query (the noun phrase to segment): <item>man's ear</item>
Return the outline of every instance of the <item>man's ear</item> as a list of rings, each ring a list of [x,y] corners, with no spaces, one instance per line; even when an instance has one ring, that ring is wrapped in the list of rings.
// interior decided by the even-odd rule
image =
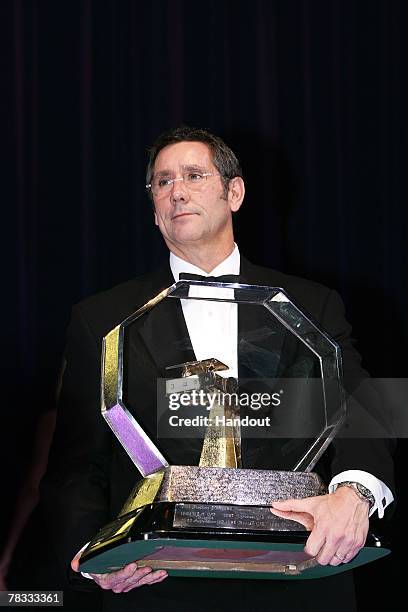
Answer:
[[[228,201],[232,212],[237,212],[239,209],[244,199],[245,193],[245,185],[243,179],[240,177],[235,177],[230,180],[228,190]]]

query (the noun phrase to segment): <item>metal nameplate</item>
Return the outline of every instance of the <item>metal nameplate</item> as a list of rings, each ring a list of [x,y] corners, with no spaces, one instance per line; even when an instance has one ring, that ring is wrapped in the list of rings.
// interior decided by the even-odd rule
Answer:
[[[173,522],[173,527],[188,528],[207,528],[239,530],[280,531],[305,531],[305,527],[299,523],[289,520],[282,519],[272,514],[268,507],[260,507],[240,506],[213,504],[191,504],[177,503],[175,507]]]

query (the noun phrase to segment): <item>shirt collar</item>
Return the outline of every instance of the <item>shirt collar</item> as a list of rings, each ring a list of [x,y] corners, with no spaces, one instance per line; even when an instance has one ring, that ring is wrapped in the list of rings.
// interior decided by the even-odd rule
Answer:
[[[170,267],[175,281],[179,281],[179,274],[183,272],[205,276],[219,276],[227,274],[231,274],[238,275],[240,272],[240,253],[237,245],[235,244],[234,249],[229,256],[208,273],[202,270],[198,267],[182,259],[171,252],[170,253]]]

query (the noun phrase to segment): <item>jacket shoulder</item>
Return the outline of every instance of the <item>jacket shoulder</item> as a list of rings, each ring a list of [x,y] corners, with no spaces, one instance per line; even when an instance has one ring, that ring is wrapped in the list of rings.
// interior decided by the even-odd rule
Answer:
[[[73,306],[73,316],[78,316],[82,318],[96,336],[104,335],[143,305],[151,298],[174,282],[166,266],[153,273],[147,273],[117,285],[107,290],[92,295],[82,300]]]
[[[315,319],[320,320],[325,307],[329,298],[330,294],[334,293],[331,289],[317,282],[311,280],[288,274],[269,268],[252,264],[246,262],[245,267],[251,283],[277,287],[283,289],[287,295],[297,303],[301,307],[311,314]]]

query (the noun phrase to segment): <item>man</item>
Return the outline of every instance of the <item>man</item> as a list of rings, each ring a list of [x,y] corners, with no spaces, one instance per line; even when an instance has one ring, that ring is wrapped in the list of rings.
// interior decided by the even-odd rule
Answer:
[[[152,147],[147,172],[147,182],[154,207],[154,219],[170,251],[170,263],[155,273],[147,275],[84,301],[73,309],[65,357],[67,361],[49,470],[43,485],[44,502],[61,561],[67,564],[70,558],[80,589],[98,585],[106,591],[107,609],[154,609],[162,604],[168,610],[208,609],[207,595],[225,609],[262,609],[271,602],[293,606],[302,602],[303,609],[319,609],[319,601],[325,606],[329,596],[331,609],[353,606],[352,576],[345,574],[318,581],[234,581],[168,578],[166,572],[137,567],[135,563],[111,574],[82,577],[79,573],[79,551],[100,528],[115,517],[134,484],[134,468],[100,416],[99,399],[101,339],[106,333],[160,290],[177,281],[182,271],[204,275],[242,274],[249,283],[282,287],[342,345],[345,375],[365,377],[350,338],[350,327],[344,319],[342,303],[335,293],[319,285],[252,265],[241,256],[234,242],[232,216],[244,202],[245,188],[241,170],[234,154],[221,139],[203,130],[183,127],[163,134]],[[302,521],[311,531],[305,551],[317,557],[319,563],[335,566],[350,561],[364,544],[368,529],[368,517],[375,512],[381,517],[385,507],[393,501],[392,462],[387,444],[382,440],[358,442],[338,440],[315,468],[330,481],[330,494],[303,500],[291,500],[273,504],[273,513]],[[182,305],[176,300],[165,300],[141,322],[129,342],[128,357],[134,361],[128,392],[135,416],[151,437],[155,439],[155,383],[167,366],[203,356],[208,330],[199,332],[203,310],[197,311],[195,301]],[[160,440],[156,443],[171,464],[197,464],[200,449],[196,442],[185,440]],[[244,467],[273,468],[268,448],[254,449],[249,446],[243,452]],[[235,341],[220,332],[221,344],[233,346]],[[167,352],[165,360],[162,353],[163,346]]]

